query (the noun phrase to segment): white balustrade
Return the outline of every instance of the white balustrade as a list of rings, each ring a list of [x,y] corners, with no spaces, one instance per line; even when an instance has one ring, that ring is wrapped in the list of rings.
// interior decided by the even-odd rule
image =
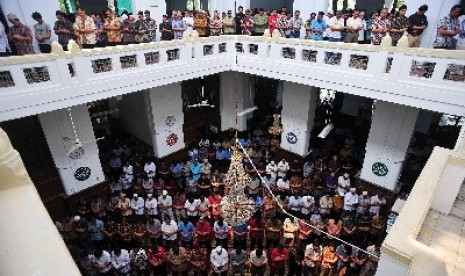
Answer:
[[[238,36],[219,36],[221,37],[198,38],[133,45],[111,47],[60,53],[0,58],[0,91],[2,98],[0,105],[0,121],[8,120],[145,89],[216,73],[233,70],[314,86],[329,88],[348,93],[458,115],[465,115],[465,51],[446,51],[427,49],[406,49],[366,45],[322,42],[294,39]]]

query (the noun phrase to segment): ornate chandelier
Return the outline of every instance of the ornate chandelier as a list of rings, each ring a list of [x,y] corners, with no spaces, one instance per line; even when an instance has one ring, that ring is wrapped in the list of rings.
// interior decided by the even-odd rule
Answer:
[[[233,153],[229,169],[224,180],[225,184],[230,190],[229,194],[222,199],[221,204],[221,210],[223,218],[232,226],[240,225],[248,221],[255,211],[255,206],[244,193],[245,188],[251,180],[249,175],[244,171],[242,160],[243,159],[242,152],[238,150],[238,145],[233,147]]]
[[[280,114],[274,114],[273,117],[274,118],[272,126],[269,127],[268,132],[270,134],[275,136],[279,136],[283,131],[282,126],[281,128],[280,118]]]

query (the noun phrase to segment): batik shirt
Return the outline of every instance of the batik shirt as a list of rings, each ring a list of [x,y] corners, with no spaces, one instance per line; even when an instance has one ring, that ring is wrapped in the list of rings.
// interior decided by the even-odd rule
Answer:
[[[149,32],[149,36],[151,39],[152,40],[156,35],[157,24],[155,20],[151,19],[145,19],[144,21],[145,29],[150,30]]]
[[[14,42],[18,55],[33,54],[35,53],[34,48],[32,44],[32,41],[14,41]],[[28,37],[32,38],[32,34],[31,29],[27,26],[28,25],[22,24],[21,25],[17,27],[13,26],[10,27],[9,32],[9,36],[18,35],[24,37]]]
[[[115,30],[107,30],[108,41],[111,43],[117,43],[121,42],[121,23],[119,19],[120,18],[114,17],[110,18],[110,17],[105,20],[105,25],[104,23],[105,28],[110,28],[108,27],[114,28],[118,28]]]
[[[252,33],[253,27],[255,22],[251,16],[244,16],[242,20],[241,19],[242,30],[242,34],[245,35],[251,35]]]
[[[186,27],[186,25],[184,21],[180,19],[176,20],[173,19],[172,21],[173,37],[175,39],[181,39],[183,36],[183,32],[181,31],[174,31],[174,29],[185,29]]]
[[[379,19],[374,21],[372,25],[372,29],[389,28],[387,29],[391,28],[391,22],[390,20],[386,18],[387,19]],[[372,44],[375,45],[380,45],[382,38],[386,36],[386,32],[382,33],[374,33],[373,31],[372,36]]]
[[[433,47],[450,48],[452,47],[452,37],[450,36],[443,36],[439,31],[441,28],[447,31],[453,31],[456,29],[460,29],[460,24],[457,18],[453,18],[449,16],[451,15],[446,15],[446,16],[440,19],[437,24],[437,31],[435,39],[433,43]]]
[[[396,16],[392,22],[392,29],[401,30],[399,29],[407,28],[409,23],[408,20],[408,18],[404,16],[403,17],[397,16]],[[390,34],[392,38],[397,40],[401,38],[403,34],[404,33],[395,33],[391,32]]]

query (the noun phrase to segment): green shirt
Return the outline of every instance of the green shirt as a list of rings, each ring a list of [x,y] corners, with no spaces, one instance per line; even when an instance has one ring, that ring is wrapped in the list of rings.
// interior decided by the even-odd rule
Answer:
[[[255,24],[254,27],[254,31],[257,33],[264,33],[265,30],[267,26],[267,19],[268,19],[267,15],[263,14],[265,15],[256,14],[254,17]]]
[[[234,17],[231,16],[231,17],[226,16],[222,21],[223,25],[224,34],[234,34],[236,33],[235,26],[235,21]],[[232,26],[225,26],[227,25],[225,24],[230,25],[232,24]]]

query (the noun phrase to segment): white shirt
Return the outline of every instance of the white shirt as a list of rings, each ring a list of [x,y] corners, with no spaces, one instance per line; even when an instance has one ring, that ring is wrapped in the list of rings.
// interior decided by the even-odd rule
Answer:
[[[184,35],[188,36],[192,34],[193,32],[194,18],[192,17],[184,17],[183,19],[185,23],[186,27],[186,32],[185,30]]]
[[[338,186],[337,190],[339,194],[344,195],[346,194],[350,186],[350,178],[345,179],[344,176],[339,176],[338,179]]]
[[[131,201],[131,207],[136,215],[143,215],[144,213],[144,199],[141,197],[136,197],[138,198],[133,198]]]
[[[170,236],[165,235],[165,233],[163,233],[163,239],[168,240],[176,240],[177,238],[178,225],[177,224],[174,220],[171,220],[170,224],[166,224],[166,222],[163,222],[161,226],[161,230],[162,232],[166,232],[175,233]]]
[[[96,270],[101,273],[105,273],[112,269],[112,265],[110,253],[105,250],[103,250],[102,255],[100,258],[98,258],[94,256],[93,263],[99,265],[108,264],[104,267]]]
[[[288,181],[284,181],[281,177],[277,182],[277,184],[276,184],[279,189],[289,189],[289,183]]]
[[[214,270],[216,273],[220,273],[227,270],[228,268],[227,264],[229,259],[228,253],[223,247],[220,254],[217,253],[216,248],[211,252],[210,260]]]
[[[192,204],[189,200],[186,200],[184,207],[188,216],[198,216],[198,211],[199,201],[197,200],[193,200]]]
[[[156,174],[156,165],[152,162],[148,163],[147,162],[144,166],[144,170],[148,176],[150,178],[154,178]]]
[[[166,196],[166,198],[162,198],[164,197],[161,195],[158,198],[158,204],[162,204],[166,206],[172,206],[172,197],[169,195]]]
[[[129,182],[132,182],[134,178],[133,171],[133,167],[132,165],[128,165],[128,166],[123,167],[123,172],[124,172],[126,176],[126,180]]]
[[[337,22],[338,24],[339,22],[340,28],[344,27],[344,18],[342,17],[338,19],[336,18],[338,17],[334,16],[329,20],[328,24],[329,26],[334,28]],[[328,37],[337,38],[341,38],[342,36],[342,35],[341,31],[332,31],[330,27],[329,30]]]
[[[223,226],[219,226],[218,221],[215,221],[214,226],[213,228],[215,233],[215,237],[219,239],[226,239],[228,235],[228,225],[226,221],[223,221]],[[220,231],[224,231],[223,232],[222,234],[216,233]]]
[[[145,208],[147,209],[147,213],[150,215],[157,215],[158,213],[157,205],[158,205],[157,201],[156,199],[152,197],[153,198],[147,198],[145,202]]]
[[[301,213],[305,215],[306,215],[310,214],[312,207],[313,204],[314,206],[315,201],[313,197],[311,196],[304,196],[303,198],[302,196]]]
[[[125,249],[121,249],[121,252],[119,256],[116,256],[112,251],[111,258],[111,262],[114,268],[118,270],[118,272],[124,273],[128,273],[131,269],[130,262],[130,256],[127,250]]]
[[[290,169],[289,164],[287,161],[280,161],[277,166],[278,168],[278,176],[284,177],[286,176],[286,172]]]
[[[304,163],[303,168],[303,177],[305,178],[310,174],[311,174],[314,168],[314,164],[312,162],[308,161]]]
[[[351,17],[347,19],[346,26],[348,27],[355,28],[359,29],[357,28],[363,27],[363,24],[361,19],[357,17],[358,18],[355,18]]]
[[[288,202],[291,210],[295,211],[299,211],[301,207],[302,201],[301,197],[299,195],[297,198],[294,196],[292,196],[288,198]]]
[[[378,195],[375,195],[371,197],[371,205],[369,209],[370,214],[371,213],[378,214],[381,207],[381,205],[382,205],[386,204],[386,200],[384,198],[382,199],[379,198]]]
[[[311,259],[321,258],[322,253],[322,249],[323,250],[321,245],[316,248],[315,249],[312,243],[311,243],[307,245],[305,251],[305,256],[304,265],[308,267],[313,267],[315,266],[315,262]]]
[[[277,176],[277,170],[278,168],[276,164],[274,163],[269,163],[266,167],[266,173],[271,175],[272,178],[276,178]]]
[[[366,20],[362,20],[362,24],[363,28],[362,29],[358,31],[358,41],[364,41],[365,38],[364,33],[366,29]]]
[[[352,194],[353,193],[349,192],[345,194],[344,199],[344,210],[351,211],[355,209],[354,203],[355,204],[359,203],[358,202],[359,197],[358,196],[356,193]]]

